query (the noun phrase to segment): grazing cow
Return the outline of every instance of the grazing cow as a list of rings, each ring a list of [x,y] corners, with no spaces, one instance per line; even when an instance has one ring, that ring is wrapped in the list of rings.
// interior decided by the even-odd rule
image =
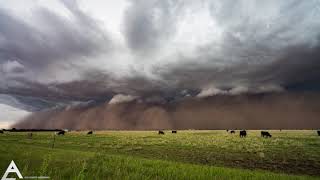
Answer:
[[[226,132],[230,131],[228,130],[227,128]]]
[[[5,132],[2,130],[0,130],[0,134],[3,134]]]
[[[233,130],[231,130],[230,133],[233,134],[236,132]]]
[[[56,134],[59,135],[64,135],[65,133],[65,131],[60,131]]]
[[[93,131],[90,131],[86,134],[88,135],[92,135],[93,133]]]
[[[319,137],[320,135],[320,130],[317,131],[318,135]]]
[[[166,134],[162,131],[158,131],[159,136],[161,134],[162,135]]]
[[[240,137],[246,137],[247,133],[246,134],[246,130],[241,130],[240,133]]]
[[[172,133],[177,133],[177,131],[175,130],[173,130]]]
[[[271,139],[272,136],[269,132],[265,131],[261,131],[261,137],[266,137],[266,138],[270,137]]]

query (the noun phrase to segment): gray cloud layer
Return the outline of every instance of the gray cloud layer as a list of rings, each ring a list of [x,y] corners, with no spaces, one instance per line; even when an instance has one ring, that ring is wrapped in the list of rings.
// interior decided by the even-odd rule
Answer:
[[[287,87],[304,82],[314,83],[320,80],[320,42],[320,17],[319,2],[314,0],[306,1],[228,1],[180,1],[166,0],[160,1],[132,0],[124,13],[122,34],[124,38],[124,44],[113,40],[112,34],[103,29],[98,21],[82,11],[76,1],[60,1],[62,5],[71,16],[66,17],[48,9],[39,7],[32,9],[32,19],[28,21],[7,9],[0,8],[0,93],[37,97],[58,100],[70,100],[111,99],[116,93],[152,99],[158,99],[181,95],[186,92],[208,93],[225,92],[253,92],[285,90]]]

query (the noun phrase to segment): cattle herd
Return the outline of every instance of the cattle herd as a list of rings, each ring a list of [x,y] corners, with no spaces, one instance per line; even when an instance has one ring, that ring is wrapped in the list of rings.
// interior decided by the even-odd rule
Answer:
[[[46,131],[44,130],[30,130],[28,131],[24,129],[22,130],[17,130],[13,128],[14,129],[8,130],[4,130],[6,129],[0,130],[0,134],[4,134],[5,131],[13,132],[17,131],[18,132],[31,132],[27,135],[31,140],[32,136],[32,132],[35,131]],[[267,131],[261,131],[261,137],[267,138],[271,138],[273,136]],[[45,130],[48,131],[56,131],[55,135],[65,135],[66,131],[64,130]],[[240,130],[239,133],[240,137],[242,138],[247,136],[247,131],[245,130]],[[231,134],[235,134],[237,132],[234,130],[226,130],[227,132]],[[163,130],[159,130],[158,133],[160,135],[165,135],[165,132]],[[176,134],[177,132],[177,130],[171,130],[172,134]],[[89,131],[88,133],[87,131],[87,135],[92,135],[93,133],[93,131]],[[317,130],[317,133],[319,137],[320,135],[320,130]]]
[[[261,137],[267,138],[271,138],[273,136],[267,131],[261,131]],[[242,138],[247,136],[247,131],[245,130],[240,130],[239,133],[240,137]],[[66,131],[62,130],[61,130],[56,133],[58,135],[65,135]],[[225,130],[231,134],[235,134],[237,132],[234,130]],[[165,135],[165,132],[163,130],[159,130],[158,133],[160,135]],[[93,131],[89,131],[88,133],[87,131],[87,135],[92,135],[93,133]],[[177,133],[177,130],[172,130],[172,133],[175,134]],[[320,136],[320,130],[317,131],[318,136]],[[5,133],[1,130],[0,129],[0,134],[3,133]]]
[[[270,138],[273,136],[267,131],[261,131],[261,137],[266,138]],[[245,130],[240,130],[239,133],[240,137],[242,138],[247,136],[247,131]],[[226,131],[231,134],[235,134],[237,132],[234,130],[229,130],[227,129]],[[164,135],[165,133],[164,131],[160,130],[158,132],[159,135]],[[320,130],[317,130],[317,133],[319,137],[320,135]],[[177,131],[175,130],[173,130],[172,133],[177,133]],[[279,130],[282,131],[282,129]]]
[[[261,131],[261,137],[267,138],[271,138],[273,136],[267,131]],[[239,132],[240,138],[246,137],[247,135],[247,131],[245,130],[240,130]],[[237,132],[234,130],[225,130],[231,134],[235,134]],[[164,131],[160,130],[158,132],[159,135],[164,135],[165,133]],[[317,133],[319,137],[320,135],[320,130],[317,130]],[[177,133],[177,131],[176,130],[172,130],[172,133]],[[280,130],[281,132],[281,129]]]
[[[272,136],[269,132],[265,131],[261,131],[261,137],[267,138],[271,138]],[[241,130],[239,134],[240,134],[240,137],[246,137],[247,135],[247,134],[246,130]],[[226,131],[231,133],[229,134],[235,134],[235,130],[227,130]],[[317,130],[317,133],[319,137],[320,135],[320,130]],[[281,128],[280,131],[282,131]]]

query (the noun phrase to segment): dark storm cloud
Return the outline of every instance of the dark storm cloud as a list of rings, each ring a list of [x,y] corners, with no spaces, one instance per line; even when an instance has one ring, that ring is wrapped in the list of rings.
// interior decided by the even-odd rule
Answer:
[[[131,1],[130,7],[126,10],[124,22],[125,26],[124,32],[129,46],[133,51],[147,53],[151,51],[161,45],[161,43],[165,43],[167,39],[174,33],[175,29],[175,20],[179,6],[180,2],[167,0],[159,1],[153,0],[149,1],[139,0]]]
[[[105,32],[101,30],[97,23],[90,17],[80,11],[76,1],[62,1],[71,16],[66,18],[43,7],[38,7],[32,10],[32,15],[28,20],[35,23],[29,23],[22,18],[17,16],[12,12],[6,9],[0,8],[0,66],[11,62],[18,62],[25,71],[31,73],[26,73],[22,76],[29,80],[35,81],[34,76],[46,76],[52,67],[58,64],[62,64],[60,68],[71,66],[87,57],[91,57],[109,51],[112,46],[111,40]],[[9,78],[13,72],[2,72],[4,77],[8,77],[7,81],[16,81]],[[59,68],[56,73],[60,73]]]
[[[255,89],[262,86],[269,85],[283,87],[300,82],[309,81],[307,79],[320,80],[320,71],[318,71],[320,65],[319,56],[319,51],[320,23],[315,21],[315,18],[319,17],[319,2],[313,1],[309,2],[295,1],[287,1],[283,2],[275,1],[262,2],[254,1],[215,1],[209,3],[209,10],[212,17],[217,23],[218,28],[224,29],[220,42],[213,40],[203,45],[197,46],[193,57],[185,57],[183,53],[177,58],[181,61],[160,68],[160,73],[166,81],[171,83],[172,86],[177,86],[186,88],[199,87],[204,87],[210,84],[218,88],[231,88],[239,86],[244,86]]]
[[[314,83],[320,80],[320,64],[319,60],[320,56],[320,46],[318,45],[314,47],[308,47],[308,45],[298,45],[300,46],[290,47],[285,49],[283,55],[277,56],[274,62],[270,63],[263,62],[256,64],[250,64],[250,62],[243,62],[235,63],[231,66],[223,67],[210,66],[210,63],[206,64],[190,63],[171,65],[171,67],[163,68],[158,71],[162,76],[165,81],[171,83],[171,86],[176,86],[183,88],[203,87],[211,82],[218,88],[230,88],[240,86],[251,86],[255,87],[263,85],[278,85],[284,87],[290,86],[297,83],[307,82]],[[213,58],[209,56],[208,59]]]
[[[196,96],[196,92],[205,95],[251,92],[280,91],[305,82],[313,83],[320,80],[319,59],[320,22],[319,1],[313,1],[210,1],[177,1],[169,0],[159,1],[138,0],[131,1],[124,13],[122,25],[124,43],[114,42],[112,35],[100,28],[98,21],[83,12],[75,1],[60,1],[71,15],[67,18],[45,8],[38,7],[32,11],[33,16],[32,23],[24,20],[8,10],[0,9],[0,82],[0,93],[30,96],[59,100],[82,101],[103,99],[110,100],[114,95],[123,94],[124,99],[142,98],[146,101],[166,102],[175,97]],[[50,79],[57,76],[57,80]]]
[[[31,11],[32,15],[29,20],[35,23],[29,23],[9,10],[0,7],[0,93],[13,94],[40,97],[54,97],[70,99],[81,98],[90,93],[83,89],[83,94],[79,97],[75,94],[71,93],[69,86],[81,84],[79,87],[96,83],[84,80],[79,80],[66,85],[62,82],[44,82],[52,77],[55,77],[63,72],[67,75],[69,71],[77,68],[77,64],[81,64],[84,59],[97,56],[102,53],[107,53],[112,49],[113,43],[106,32],[101,29],[96,21],[82,12],[75,1],[60,1],[71,15],[68,19],[44,7],[37,7]],[[67,82],[70,77],[66,75],[64,78]],[[43,79],[40,83],[38,79]],[[50,77],[49,73],[53,74]],[[83,84],[78,82],[83,81]]]

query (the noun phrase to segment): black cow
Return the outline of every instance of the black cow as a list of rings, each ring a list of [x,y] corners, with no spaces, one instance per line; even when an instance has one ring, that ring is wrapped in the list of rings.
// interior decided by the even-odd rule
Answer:
[[[319,137],[320,135],[320,130],[317,131],[318,135]]]
[[[231,130],[230,133],[233,134],[236,132],[233,130]]]
[[[93,131],[90,131],[86,134],[88,135],[92,135],[93,133]]]
[[[5,132],[2,130],[0,130],[0,134],[3,134]]]
[[[242,137],[246,137],[247,133],[246,134],[246,130],[242,130],[241,129],[240,134],[241,139]]]
[[[65,135],[65,131],[60,131],[56,134],[59,135]]]
[[[172,133],[177,133],[177,131],[175,130],[173,130]]]
[[[271,139],[272,136],[269,132],[265,131],[261,131],[261,137],[266,137],[266,138],[270,137]]]
[[[158,131],[159,136],[161,134],[162,135],[166,134],[162,131]]]

